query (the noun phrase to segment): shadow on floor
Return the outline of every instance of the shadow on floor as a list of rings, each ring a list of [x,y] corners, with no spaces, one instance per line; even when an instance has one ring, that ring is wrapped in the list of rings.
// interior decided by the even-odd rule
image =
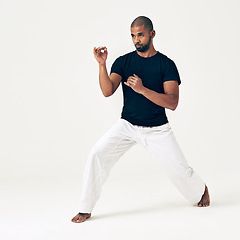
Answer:
[[[132,215],[143,214],[153,212],[154,212],[173,211],[177,209],[182,209],[186,207],[187,206],[181,203],[175,203],[170,202],[170,203],[161,204],[157,204],[146,207],[131,209],[119,211],[115,211],[115,212],[98,215],[94,215],[90,218],[93,220],[107,218],[111,217],[127,216]],[[189,207],[188,205],[187,207]]]

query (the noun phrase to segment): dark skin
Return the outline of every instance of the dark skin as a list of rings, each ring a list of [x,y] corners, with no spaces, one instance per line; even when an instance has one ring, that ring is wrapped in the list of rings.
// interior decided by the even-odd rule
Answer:
[[[168,81],[164,83],[164,95],[151,90],[143,86],[142,81],[135,73],[134,75],[129,77],[125,83],[126,85],[130,87],[136,92],[144,96],[156,104],[163,107],[173,110],[175,110],[178,104],[179,92],[178,85],[177,81]],[[94,49],[94,55],[96,59],[99,64],[99,78],[100,86],[104,96],[107,97],[111,96],[117,89],[122,79],[120,75],[113,73],[108,77],[106,66],[106,61],[108,53],[106,47],[99,47]],[[143,52],[137,51],[138,54],[143,57],[150,57],[156,54],[157,52],[153,46],[153,42],[152,41],[155,36],[155,31],[148,32],[143,25],[138,27],[131,27],[131,34],[133,42],[137,49],[142,46],[146,45],[151,37],[150,45],[147,51]]]
[[[158,93],[152,90],[145,87],[144,86],[141,79],[135,73],[133,76],[129,76],[127,80],[124,84],[131,88],[136,92],[144,96],[151,101],[158,105],[168,109],[175,110],[178,104],[179,98],[179,89],[178,82],[174,80],[170,81],[164,82],[164,94]],[[111,96],[116,90],[119,86],[122,78],[119,74],[113,73],[109,76],[108,75],[106,65],[106,61],[108,53],[106,47],[94,47],[93,54],[99,65],[99,82],[102,92],[105,97]],[[153,45],[153,39],[155,36],[155,32],[153,29],[150,33],[142,24],[142,26],[132,27],[131,30],[132,41],[136,48],[137,52],[140,56],[145,58],[153,56],[157,53]],[[201,199],[198,204],[198,207],[206,207],[210,205],[210,200],[207,186],[205,186],[205,191]],[[72,222],[79,223],[86,221],[87,219],[91,217],[91,213],[78,213],[72,220]],[[150,43],[146,51],[142,51],[148,44],[150,40]]]

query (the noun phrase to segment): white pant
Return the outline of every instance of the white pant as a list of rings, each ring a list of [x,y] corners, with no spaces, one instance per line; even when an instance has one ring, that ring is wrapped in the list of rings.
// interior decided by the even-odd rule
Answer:
[[[136,126],[123,119],[119,119],[119,121],[106,133],[102,136],[92,149],[89,155],[85,168],[83,177],[81,198],[78,210],[83,213],[91,213],[98,199],[99,199],[102,187],[108,176],[111,169],[121,156],[136,143],[144,146],[157,161],[160,165],[167,173],[170,179],[177,188],[186,198],[191,204],[195,205],[200,201],[205,189],[205,184],[201,179],[188,164],[176,141],[170,126],[169,123],[155,127],[146,127]]]

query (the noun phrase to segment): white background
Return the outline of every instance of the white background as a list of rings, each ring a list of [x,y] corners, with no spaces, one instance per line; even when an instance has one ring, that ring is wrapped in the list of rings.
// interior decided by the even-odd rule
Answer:
[[[151,235],[152,239],[173,239],[177,236],[187,239],[198,236],[202,240],[207,227],[209,236],[215,236],[218,229],[218,239],[239,239],[233,214],[239,211],[240,194],[239,175],[240,95],[239,63],[240,53],[239,10],[240,4],[238,0],[203,0],[111,1],[44,0],[40,1],[20,0],[0,0],[0,167],[1,231],[6,239],[34,239],[65,239],[83,236],[95,239],[101,235],[103,239],[146,239]],[[208,184],[211,196],[212,207],[200,211],[190,207],[175,190],[159,167],[141,147],[135,145],[116,165],[104,187],[101,198],[96,207],[95,217],[81,225],[74,224],[69,221],[76,213],[80,192],[83,169],[90,149],[100,136],[104,133],[119,119],[122,106],[122,97],[121,86],[111,98],[104,98],[98,85],[98,66],[92,52],[94,46],[107,46],[109,52],[107,64],[109,70],[114,60],[119,56],[134,50],[130,34],[130,24],[139,15],[146,15],[152,20],[156,34],[154,45],[156,49],[174,60],[178,68],[182,82],[180,86],[180,101],[176,111],[167,111],[168,118],[178,141],[189,163]],[[146,213],[151,221],[151,225],[147,224]],[[190,217],[181,218],[186,212]],[[122,230],[116,228],[120,224]],[[157,219],[165,214],[163,219]]]

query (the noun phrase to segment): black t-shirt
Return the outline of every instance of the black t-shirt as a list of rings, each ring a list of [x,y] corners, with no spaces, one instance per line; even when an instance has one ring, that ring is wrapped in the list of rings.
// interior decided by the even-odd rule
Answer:
[[[159,93],[164,93],[163,82],[173,80],[178,82],[179,86],[181,82],[177,68],[174,62],[162,53],[158,52],[151,57],[145,58],[140,56],[137,52],[138,51],[134,51],[117,58],[113,64],[111,68],[111,73],[116,73],[122,77],[121,81],[122,85],[124,102],[121,117],[134,125],[151,127],[154,126],[159,126],[164,124],[168,122],[168,120],[165,112],[165,108],[159,106],[152,102],[142,95],[134,91],[131,87],[127,86],[123,83],[127,81],[128,77],[135,74],[142,79],[143,85],[147,88],[155,91]]]

